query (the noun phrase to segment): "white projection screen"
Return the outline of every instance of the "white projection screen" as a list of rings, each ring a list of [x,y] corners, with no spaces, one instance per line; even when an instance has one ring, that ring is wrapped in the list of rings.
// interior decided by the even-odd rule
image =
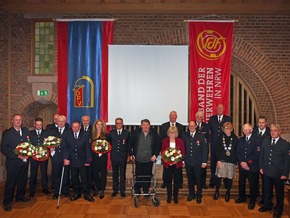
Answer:
[[[188,120],[188,46],[146,45],[109,45],[109,67],[108,90],[108,124],[112,126],[115,122],[115,118],[119,117],[123,118],[125,125],[140,125],[140,121],[145,118],[150,120],[151,125],[159,125],[169,120],[169,112],[173,110],[177,111],[178,115],[177,121],[183,124],[187,124]]]

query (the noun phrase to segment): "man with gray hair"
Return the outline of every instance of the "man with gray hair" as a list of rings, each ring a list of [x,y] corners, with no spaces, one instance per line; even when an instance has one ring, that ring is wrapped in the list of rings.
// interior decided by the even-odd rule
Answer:
[[[249,123],[243,125],[242,129],[244,136],[240,137],[238,141],[237,152],[237,157],[239,165],[239,198],[234,202],[239,203],[246,202],[246,178],[249,182],[250,192],[250,201],[248,205],[248,209],[250,210],[254,209],[255,205],[259,192],[259,158],[261,147],[261,142],[258,136],[254,134],[252,134],[253,128]]]

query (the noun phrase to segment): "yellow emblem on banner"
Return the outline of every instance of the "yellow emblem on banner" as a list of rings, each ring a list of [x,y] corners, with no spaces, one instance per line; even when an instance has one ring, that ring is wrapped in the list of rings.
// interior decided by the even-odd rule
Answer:
[[[208,60],[216,60],[218,59],[225,53],[226,49],[226,38],[225,38],[219,33],[213,30],[205,30],[198,35],[196,42],[196,49],[200,56]]]
[[[77,79],[74,85],[73,91],[74,93],[74,107],[85,108],[90,108],[94,107],[94,84],[91,78],[90,78],[86,76],[82,76],[81,78]]]

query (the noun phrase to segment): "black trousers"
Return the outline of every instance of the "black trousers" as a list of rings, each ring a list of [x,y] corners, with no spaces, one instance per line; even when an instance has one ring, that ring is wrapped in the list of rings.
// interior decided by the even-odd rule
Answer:
[[[284,199],[284,181],[282,180],[278,177],[271,177],[264,175],[264,193],[263,197],[264,205],[267,209],[272,209],[273,205],[272,201],[273,197],[273,186],[275,187],[276,193],[277,202],[275,212],[280,213],[284,212],[283,211]]]
[[[53,180],[54,194],[57,195],[59,194],[60,185],[62,172],[63,166],[63,162],[56,162],[52,161],[52,174]],[[61,193],[65,194],[69,192],[69,182],[70,184],[69,175],[69,166],[65,166],[64,169],[64,173],[63,177],[62,188]]]
[[[89,187],[88,186],[88,173],[89,167],[87,166],[82,166],[80,167],[71,167],[71,175],[72,183],[74,191],[74,194],[81,194],[81,191],[83,191],[84,196],[88,196],[90,191]]]
[[[125,186],[126,174],[127,156],[125,159],[116,161],[117,160],[112,160],[112,164],[113,182],[113,192],[116,193],[120,190],[121,193],[125,193]]]
[[[36,191],[37,181],[37,177],[38,169],[40,166],[41,178],[41,184],[42,190],[48,190],[48,180],[47,171],[48,161],[37,161],[31,158],[30,159],[30,177],[29,184],[30,194],[34,194]]]
[[[6,160],[6,167],[7,173],[5,185],[4,192],[3,204],[10,204],[13,200],[14,193],[16,187],[16,198],[21,197],[25,195],[27,181],[28,173],[28,162],[24,162],[21,160],[15,159],[17,160]]]
[[[239,197],[243,199],[246,199],[246,180],[248,179],[250,191],[250,201],[255,201],[258,196],[259,190],[259,172],[252,172],[239,169]]]
[[[211,146],[210,153],[211,154],[210,157],[211,162],[210,163],[210,168],[211,174],[210,181],[210,185],[216,185],[217,181],[217,176],[215,175],[217,162],[216,154],[216,150],[215,146]]]
[[[167,167],[169,168],[164,167],[164,171],[166,180],[167,193],[168,197],[171,197],[172,195],[172,180],[173,182],[173,194],[174,198],[178,198],[178,194],[179,190],[181,177],[180,178],[181,169],[183,168],[176,168],[176,166],[174,165],[172,166]]]
[[[93,179],[96,186],[96,190],[104,191],[106,186],[107,180],[107,166],[108,154],[102,154],[100,157],[98,154],[94,154],[93,156],[91,165],[93,174]]]
[[[136,161],[135,164],[136,164],[135,169],[136,178],[135,187],[135,191],[136,193],[140,193],[141,188],[143,188],[143,192],[146,193],[150,192],[149,191],[150,185],[151,184],[152,170],[153,162],[149,161],[151,162],[141,163]]]
[[[202,197],[202,187],[201,170],[201,165],[197,166],[194,166],[186,165],[186,171],[188,182],[189,195],[191,196],[195,196],[195,189],[194,185],[196,184],[197,188],[196,196],[198,197]]]

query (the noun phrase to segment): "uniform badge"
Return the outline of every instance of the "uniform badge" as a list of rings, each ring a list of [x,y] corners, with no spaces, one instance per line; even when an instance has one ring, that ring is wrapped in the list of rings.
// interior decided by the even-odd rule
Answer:
[[[257,148],[258,153],[259,152],[260,152],[261,149],[259,145]]]
[[[123,144],[125,144],[125,139],[123,139]]]
[[[199,145],[200,147],[200,141],[198,140],[196,142],[198,147]]]

